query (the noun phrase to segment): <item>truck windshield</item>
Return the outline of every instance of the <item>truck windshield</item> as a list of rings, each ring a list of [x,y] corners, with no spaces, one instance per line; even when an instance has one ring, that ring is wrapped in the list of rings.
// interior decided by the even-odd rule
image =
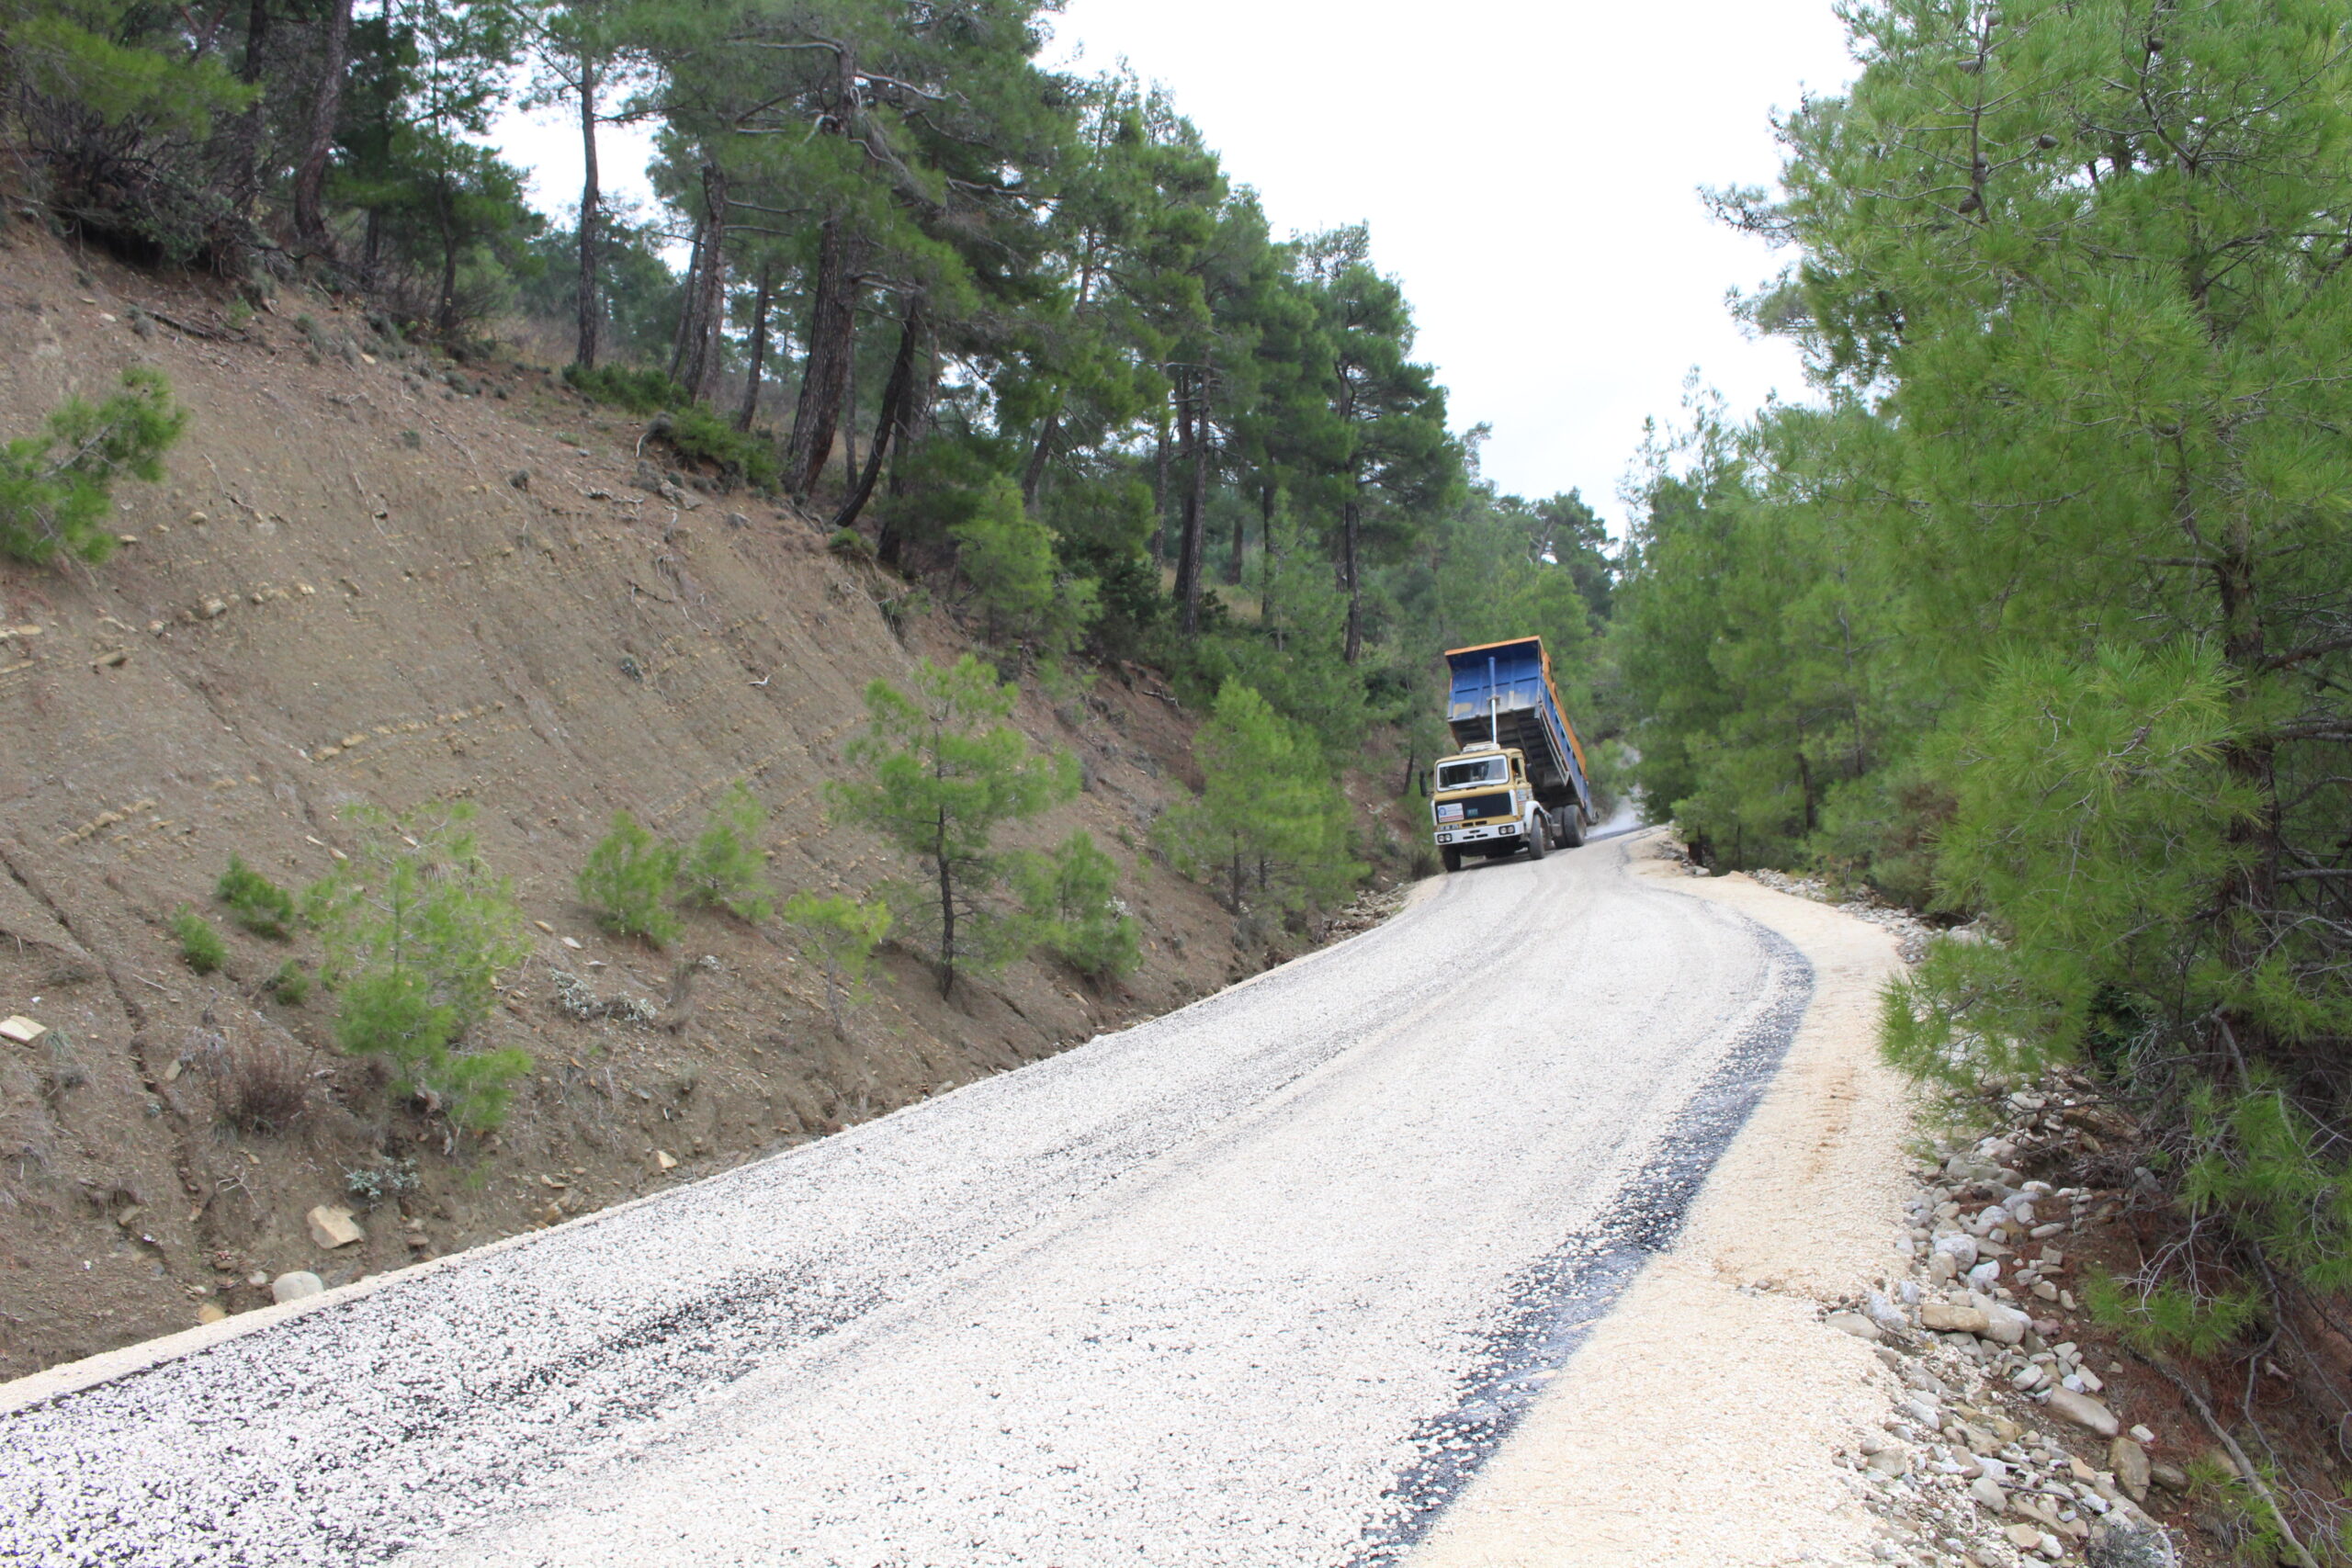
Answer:
[[[1508,782],[1508,761],[1500,756],[1442,763],[1438,770],[1438,789],[1450,790]]]

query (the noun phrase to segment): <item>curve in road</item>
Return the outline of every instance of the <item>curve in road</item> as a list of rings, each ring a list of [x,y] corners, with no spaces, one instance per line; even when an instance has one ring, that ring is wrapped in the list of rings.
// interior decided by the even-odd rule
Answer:
[[[1803,957],[1734,912],[1628,876],[1622,840],[1458,874],[1387,925],[1162,1019],[657,1199],[582,1220],[0,1416],[0,1560],[47,1564],[492,1563],[1154,1564],[1341,1564],[1395,1558],[1509,1426],[1644,1256],[1669,1237],[1690,1194],[1767,1080],[1811,989]]]

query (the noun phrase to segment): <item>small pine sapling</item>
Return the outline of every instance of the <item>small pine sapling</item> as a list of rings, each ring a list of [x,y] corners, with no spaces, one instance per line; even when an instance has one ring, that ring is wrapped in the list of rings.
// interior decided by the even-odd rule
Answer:
[[[264,984],[266,990],[282,1005],[300,1008],[307,1001],[311,984],[310,976],[296,960],[288,958]]]
[[[698,839],[685,856],[681,872],[684,902],[724,909],[748,922],[758,925],[775,912],[758,842],[767,822],[767,811],[747,785],[736,783],[713,808]]]
[[[118,545],[117,536],[107,528],[111,485],[123,476],[154,483],[165,474],[161,457],[183,434],[189,413],[174,402],[166,378],[152,368],[135,367],[123,373],[122,390],[96,405],[71,396],[50,413],[44,433],[0,445],[0,554],[33,563],[47,563],[62,555],[95,563],[105,561]]]
[[[216,886],[216,897],[227,905],[239,924],[254,934],[276,941],[288,940],[290,926],[297,917],[294,897],[233,856]]]
[[[1140,963],[1138,925],[1116,893],[1119,874],[1116,863],[1096,847],[1089,833],[1077,830],[1049,855],[1032,857],[1019,874],[1024,905],[1041,923],[1039,945],[1091,980],[1116,979],[1133,971]]]
[[[820,897],[804,890],[787,899],[782,909],[783,919],[799,940],[804,953],[816,961],[824,982],[829,1010],[838,1037],[847,1039],[845,1010],[865,1000],[874,950],[890,930],[891,912],[881,904],[865,905],[841,895]]]
[[[441,1112],[460,1131],[489,1131],[503,1121],[514,1080],[529,1072],[531,1058],[514,1048],[465,1048],[465,1037],[492,1012],[500,972],[520,962],[528,951],[510,881],[491,870],[467,827],[471,810],[461,805],[396,818],[369,807],[350,813],[362,833],[357,852],[306,895],[306,910],[322,930],[328,958],[324,977],[337,995],[336,1039],[348,1054],[381,1056],[393,1066],[396,1085]]]
[[[1009,720],[1018,694],[968,653],[950,668],[919,660],[910,694],[878,679],[866,689],[869,729],[847,748],[848,758],[865,775],[829,785],[828,795],[842,819],[873,829],[922,867],[923,881],[897,887],[887,896],[895,916],[918,931],[938,958],[941,996],[950,995],[959,967],[990,968],[1024,953],[1035,925],[1023,909],[1008,909],[999,894],[1012,865],[990,846],[994,829],[1004,821],[1029,818],[1078,793],[1077,765],[1069,754],[1041,755]]]
[[[171,931],[179,942],[182,960],[191,971],[199,976],[211,974],[220,968],[227,956],[226,944],[220,933],[203,916],[183,904],[172,919]]]
[[[626,811],[616,812],[610,832],[592,852],[576,880],[576,892],[606,929],[617,934],[641,936],[657,946],[665,945],[681,932],[681,923],[668,906],[678,881],[681,856],[676,847],[659,841]]]

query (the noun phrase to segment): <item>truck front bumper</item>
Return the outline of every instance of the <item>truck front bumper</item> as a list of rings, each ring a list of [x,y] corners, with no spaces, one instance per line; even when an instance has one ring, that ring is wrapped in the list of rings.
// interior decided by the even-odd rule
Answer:
[[[1521,836],[1521,824],[1513,820],[1482,825],[1440,829],[1436,830],[1435,839],[1440,845],[1459,845],[1484,840]]]

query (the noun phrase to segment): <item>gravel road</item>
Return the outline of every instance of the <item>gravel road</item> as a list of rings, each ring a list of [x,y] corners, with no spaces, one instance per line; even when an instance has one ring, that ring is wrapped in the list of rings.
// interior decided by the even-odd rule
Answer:
[[[1547,858],[1473,866],[1380,929],[1165,1018],[650,1201],[582,1220],[0,1417],[0,1560],[49,1565],[437,1562],[477,1564],[1190,1565],[1371,1563],[1393,1559],[1571,1349],[1635,1258],[1670,1235],[1690,1190],[1778,1060],[1812,982],[1794,949],[1731,910],[1628,875],[1623,840]]]

